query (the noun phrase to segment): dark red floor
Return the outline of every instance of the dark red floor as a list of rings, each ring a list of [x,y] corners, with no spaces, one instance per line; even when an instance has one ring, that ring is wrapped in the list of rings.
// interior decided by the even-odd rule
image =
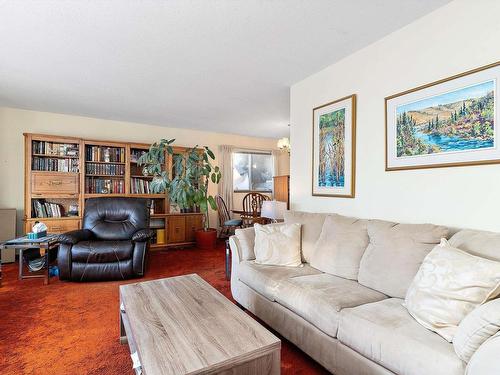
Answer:
[[[61,282],[55,277],[48,286],[44,286],[42,279],[17,280],[17,269],[15,264],[3,265],[3,281],[0,290],[0,374],[133,374],[127,345],[120,345],[118,340],[119,332],[118,309],[118,286],[124,282],[81,283]],[[224,275],[224,246],[221,244],[214,250],[182,249],[151,253],[149,267],[145,280],[192,273],[197,273],[230,299],[230,286]],[[282,374],[326,374],[326,371],[293,345],[282,340]]]

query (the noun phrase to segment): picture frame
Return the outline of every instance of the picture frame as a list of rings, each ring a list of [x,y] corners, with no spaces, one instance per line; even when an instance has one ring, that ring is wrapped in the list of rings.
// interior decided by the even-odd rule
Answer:
[[[312,113],[313,138],[312,143],[312,196],[351,198],[355,198],[356,126],[356,93],[313,108]]]
[[[385,98],[385,171],[391,171],[489,164],[500,163],[500,133],[497,129],[498,119],[497,102],[499,97],[500,61],[398,93]]]

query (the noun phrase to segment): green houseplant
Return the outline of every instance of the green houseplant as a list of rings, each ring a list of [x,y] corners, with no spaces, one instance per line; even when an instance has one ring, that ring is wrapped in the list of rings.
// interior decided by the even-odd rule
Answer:
[[[149,150],[140,157],[138,161],[139,165],[143,166],[143,174],[152,176],[151,189],[153,193],[167,193],[172,204],[178,205],[181,209],[185,209],[197,206],[204,215],[203,230],[195,233],[197,242],[200,247],[209,247],[215,245],[216,237],[216,229],[210,227],[209,211],[217,209],[215,198],[209,194],[209,183],[219,184],[221,177],[220,167],[212,165],[216,155],[207,147],[199,148],[195,146],[183,154],[174,154],[172,145],[176,139],[162,139],[151,145]],[[166,155],[171,155],[173,162],[173,179],[167,171],[162,169]]]

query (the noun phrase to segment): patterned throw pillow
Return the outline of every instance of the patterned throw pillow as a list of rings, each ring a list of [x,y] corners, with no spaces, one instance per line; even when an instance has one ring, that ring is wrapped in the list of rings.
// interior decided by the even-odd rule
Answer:
[[[405,306],[411,315],[423,326],[437,333],[451,343],[459,324],[470,312],[483,303],[499,295],[500,291],[500,262],[490,260],[472,255],[449,245],[448,241],[442,239],[440,244],[435,247],[425,258],[406,295]]]
[[[255,246],[254,250],[256,259],[255,262],[260,264],[284,266],[296,267],[302,264],[301,259],[300,246],[301,224],[266,225],[254,224],[255,234]]]

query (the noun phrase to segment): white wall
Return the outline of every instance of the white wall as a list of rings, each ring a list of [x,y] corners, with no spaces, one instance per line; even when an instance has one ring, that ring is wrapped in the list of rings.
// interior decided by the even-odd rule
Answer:
[[[38,133],[56,135],[80,137],[87,139],[145,143],[151,143],[162,138],[176,138],[175,145],[184,146],[193,146],[197,144],[208,146],[213,150],[218,161],[218,144],[228,144],[243,148],[258,149],[276,149],[277,139],[249,137],[218,133],[123,122],[51,113],[24,110],[0,107],[0,208],[16,208],[18,212],[18,232],[22,231],[24,184],[24,140],[23,133]],[[287,157],[279,157],[279,170],[288,171],[289,167],[289,161]],[[241,208],[241,197],[235,196],[235,208]],[[211,216],[212,226],[216,225],[216,216],[214,211]],[[212,185],[210,189],[212,194],[216,194],[216,186]]]
[[[456,0],[360,51],[292,86],[291,91],[291,199],[293,209],[321,212],[334,212],[361,217],[387,219],[404,222],[429,222],[456,226],[500,231],[500,193],[500,165],[443,168],[406,171],[384,172],[384,97],[500,60],[500,0]],[[315,197],[311,196],[312,108],[353,93],[357,94],[357,136],[356,195],[355,199]]]

